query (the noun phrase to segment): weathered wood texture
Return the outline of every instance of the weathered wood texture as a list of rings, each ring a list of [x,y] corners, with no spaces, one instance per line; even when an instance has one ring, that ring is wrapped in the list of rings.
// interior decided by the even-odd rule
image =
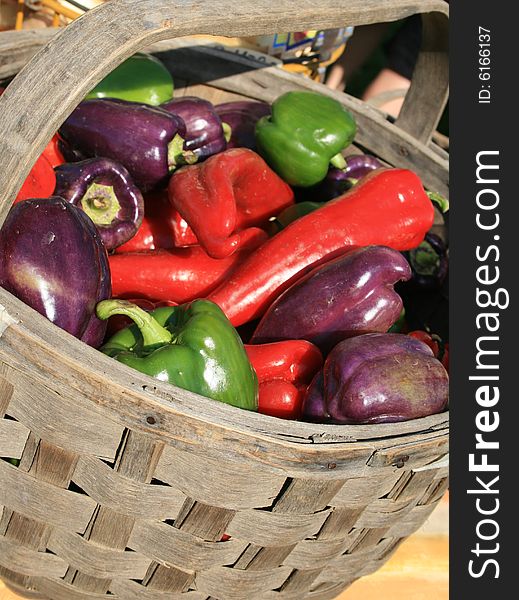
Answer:
[[[446,467],[437,461],[448,453],[448,413],[400,424],[364,426],[328,426],[282,421],[223,405],[151,379],[95,351],[58,328],[0,288],[0,576],[15,588],[53,600],[122,599],[269,599],[332,598],[360,576],[375,571],[426,518],[447,488]],[[315,2],[219,1],[217,11],[210,2],[114,0],[68,26],[50,41],[21,71],[0,100],[0,223],[13,195],[46,142],[88,89],[131,53],[151,43],[174,74],[178,95],[191,92],[217,102],[244,96],[270,101],[288,89],[314,88],[337,98],[353,111],[359,125],[358,143],[392,165],[409,166],[419,172],[425,183],[444,193],[448,190],[448,166],[445,154],[430,146],[430,137],[446,100],[446,4],[440,0],[409,1],[323,0],[316,15]],[[396,126],[362,103],[275,68],[257,69],[230,54],[205,46],[187,49],[185,40],[161,42],[165,38],[196,33],[242,35],[393,20],[423,11],[426,43],[409,99]],[[17,49],[14,35],[0,38],[0,77],[15,74],[41,44],[42,36],[23,33]],[[19,459],[18,467],[7,459]]]

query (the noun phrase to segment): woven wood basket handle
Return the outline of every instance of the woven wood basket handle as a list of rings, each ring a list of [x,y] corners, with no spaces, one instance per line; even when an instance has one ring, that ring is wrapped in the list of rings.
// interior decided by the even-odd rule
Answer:
[[[218,0],[214,2],[197,0],[111,0],[74,21],[53,38],[16,76],[0,99],[0,226],[4,220],[12,202],[35,161],[55,132],[85,95],[110,71],[133,53],[152,43],[169,38],[199,34],[239,37],[312,29],[324,29],[398,20],[416,13],[423,13],[423,45],[411,87],[397,124],[420,141],[428,143],[441,115],[448,94],[448,4],[443,0],[320,0],[277,0]]]

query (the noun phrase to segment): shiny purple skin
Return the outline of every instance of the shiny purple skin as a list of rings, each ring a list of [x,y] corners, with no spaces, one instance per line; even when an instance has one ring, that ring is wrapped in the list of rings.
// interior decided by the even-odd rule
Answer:
[[[96,227],[84,212],[61,198],[53,196],[45,199],[33,199],[20,202],[12,207],[0,232],[0,285],[61,328],[94,347],[101,346],[106,330],[106,321],[100,321],[95,315],[95,307],[98,302],[111,296],[111,281],[107,253]]]
[[[384,246],[369,246],[355,249],[314,269],[300,279],[277,298],[261,319],[251,339],[251,343],[260,344],[288,339],[304,339],[315,344],[325,353],[341,340],[371,332],[386,332],[399,317],[403,306],[401,298],[393,289],[395,282],[408,280],[411,276],[410,266],[400,252]]]
[[[371,171],[384,166],[378,159],[370,155],[357,154],[345,157],[346,163],[346,167],[344,170],[330,167],[324,180],[314,186],[306,188],[298,188],[295,190],[297,201],[308,201],[325,202],[341,195],[347,191],[360,179]]]
[[[303,413],[310,421],[321,401],[321,412],[329,415],[329,422],[346,424],[398,422],[427,416],[441,412],[446,409],[448,403],[449,379],[445,368],[434,356],[432,351],[425,343],[403,334],[378,333],[364,335],[342,341],[329,353],[322,370],[321,398],[317,386],[305,396]]]
[[[309,422],[320,423],[326,423],[331,420],[324,402],[323,389],[323,368],[317,372],[305,393],[302,404],[301,420]]]
[[[144,215],[144,202],[142,194],[133,181],[128,171],[120,163],[108,158],[94,158],[74,163],[65,163],[55,168],[56,184],[53,195],[60,196],[84,211],[83,202],[93,202],[92,198],[84,200],[93,183],[111,188],[120,206],[116,213],[112,217],[110,223],[106,223],[104,216],[111,208],[109,204],[103,211],[90,211],[89,215],[96,226],[107,250],[111,250],[125,243],[134,236],[142,222]],[[110,196],[100,198],[101,201],[111,202]]]
[[[128,170],[138,188],[143,192],[166,186],[173,166],[168,158],[168,145],[178,133],[184,139],[186,128],[182,119],[158,107],[116,99],[103,98],[82,101],[71,114],[60,128],[59,133],[69,145],[76,156],[83,158],[104,157],[116,160]]]
[[[212,103],[204,99],[192,96],[186,96],[171,100],[159,106],[163,109],[178,116],[184,121],[186,128],[185,149],[192,151],[197,156],[199,161],[212,155],[224,151],[228,146],[225,138],[221,120]]]
[[[227,144],[227,148],[245,147],[256,151],[255,129],[255,125],[260,118],[271,114],[271,106],[267,103],[255,101],[248,101],[244,100],[224,103],[216,105],[215,109],[221,120],[229,125],[231,129],[231,137]]]

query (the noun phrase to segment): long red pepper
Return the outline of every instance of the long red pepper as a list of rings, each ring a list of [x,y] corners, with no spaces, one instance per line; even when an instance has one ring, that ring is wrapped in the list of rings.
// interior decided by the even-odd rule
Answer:
[[[385,169],[373,171],[347,193],[327,203],[315,211],[296,220],[265,243],[235,270],[228,280],[207,297],[219,305],[234,325],[238,326],[262,315],[274,299],[295,280],[316,265],[337,256],[353,246],[384,245],[399,250],[406,250],[418,246],[433,223],[434,213],[433,205],[425,192],[420,179],[414,172],[403,169]]]
[[[109,259],[112,281],[112,293],[113,297],[132,298],[144,298],[154,301],[172,301],[179,304],[203,297],[228,278],[231,272],[248,256],[250,249],[245,249],[223,259],[212,259],[199,245],[186,248],[117,254],[110,255]]]

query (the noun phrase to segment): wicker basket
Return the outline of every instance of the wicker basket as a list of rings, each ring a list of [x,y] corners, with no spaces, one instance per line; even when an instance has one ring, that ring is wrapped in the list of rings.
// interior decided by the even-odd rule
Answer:
[[[448,413],[399,424],[363,426],[325,426],[283,421],[223,405],[141,375],[85,345],[58,328],[4,290],[0,289],[0,457],[21,459],[18,468],[0,458],[0,577],[20,594],[53,600],[100,599],[120,600],[333,598],[358,578],[379,569],[403,539],[423,523],[447,489]],[[174,73],[177,93],[196,94],[218,102],[245,96],[270,101],[288,89],[317,89],[341,101],[354,113],[359,129],[356,142],[390,164],[416,169],[426,185],[444,194],[448,193],[448,161],[445,153],[430,142],[447,96],[446,5],[442,0],[407,2],[403,0],[302,0],[219,2],[113,0],[69,25],[52,38],[49,32],[19,32],[0,35],[0,77],[12,76],[42,44],[47,44],[15,78],[0,101],[0,224],[6,216],[10,201],[48,140],[87,91],[118,63],[137,50],[150,45]],[[424,12],[424,46],[401,117],[392,125],[376,109],[276,67],[252,70],[247,59],[205,46],[188,47],[187,41],[170,38],[195,34],[244,35],[389,21],[414,13]]]

